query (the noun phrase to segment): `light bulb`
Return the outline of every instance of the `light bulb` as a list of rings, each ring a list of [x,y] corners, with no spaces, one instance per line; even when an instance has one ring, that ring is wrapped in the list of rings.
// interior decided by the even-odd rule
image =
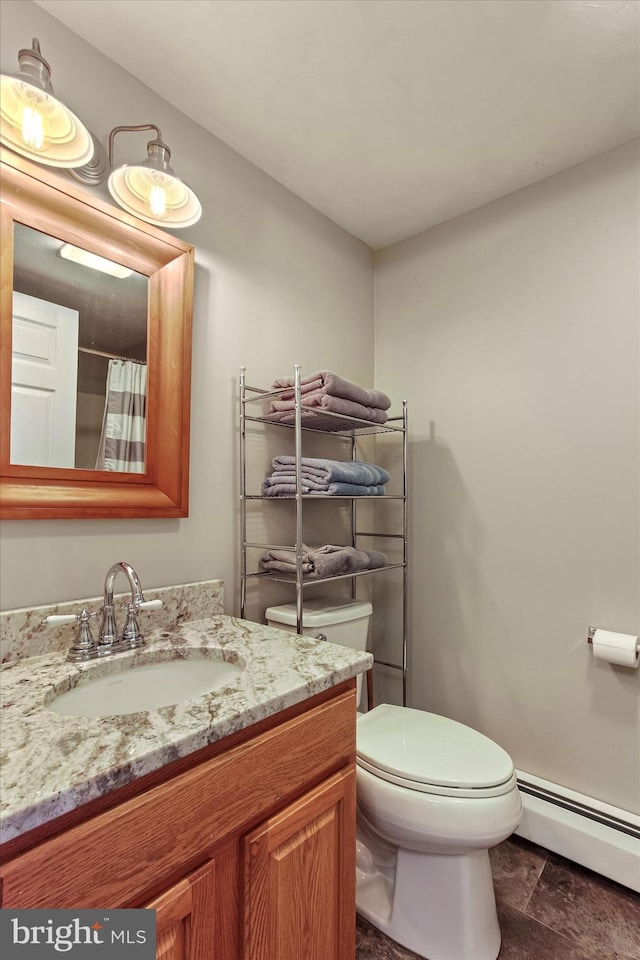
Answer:
[[[44,127],[44,121],[42,115],[36,108],[26,107],[23,112],[21,133],[24,143],[36,149],[42,149],[45,140]]]
[[[167,213],[167,197],[165,188],[157,184],[152,186],[150,193],[149,204],[151,212],[154,216],[160,219],[164,218]]]
[[[47,95],[24,83],[16,83],[14,89],[18,106],[14,121],[14,131],[24,145],[33,151],[46,152],[49,148],[51,143],[50,122],[50,115],[53,109]]]

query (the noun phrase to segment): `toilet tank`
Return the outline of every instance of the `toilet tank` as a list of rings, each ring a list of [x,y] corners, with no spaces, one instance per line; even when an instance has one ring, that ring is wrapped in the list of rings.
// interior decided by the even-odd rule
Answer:
[[[359,650],[366,650],[369,624],[372,613],[372,603],[336,598],[316,598],[303,603],[303,635],[318,638],[321,634],[329,642]],[[297,633],[297,616],[295,602],[268,608],[265,613],[267,625]],[[360,706],[362,684],[362,674],[357,676],[357,701]]]

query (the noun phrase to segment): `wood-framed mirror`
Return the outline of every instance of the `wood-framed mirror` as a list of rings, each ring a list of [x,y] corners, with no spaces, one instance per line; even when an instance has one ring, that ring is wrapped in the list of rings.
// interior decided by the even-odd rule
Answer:
[[[54,174],[2,148],[0,152],[0,518],[5,519],[180,517],[188,516],[191,360],[194,260],[193,247],[103,201],[58,173]],[[113,400],[126,394],[129,405],[125,415]],[[104,274],[105,264],[122,268],[116,278]],[[64,255],[81,250],[80,264],[67,261]],[[131,387],[124,374],[139,375]],[[134,430],[126,440],[125,420]]]

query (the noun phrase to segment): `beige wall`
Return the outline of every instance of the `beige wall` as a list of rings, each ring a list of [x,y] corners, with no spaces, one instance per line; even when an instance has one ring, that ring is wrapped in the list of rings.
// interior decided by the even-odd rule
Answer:
[[[585,640],[589,624],[629,633],[639,633],[639,278],[637,141],[376,254],[376,383],[405,396],[410,405],[411,524],[410,683],[411,703],[467,722],[499,741],[514,757],[517,767],[637,813],[640,799],[639,698],[640,673],[594,661]]]
[[[0,5],[2,69],[17,69],[17,51],[37,36],[51,65],[54,88],[104,142],[113,125],[151,122],[159,125],[171,149],[175,171],[196,188],[205,210],[201,222],[179,234],[196,247],[196,279],[194,316],[190,517],[185,520],[3,522],[0,530],[2,609],[100,594],[107,567],[122,558],[134,564],[144,585],[163,585],[221,577],[226,582],[226,611],[237,612],[238,566],[237,378],[240,365],[246,364],[250,384],[268,385],[274,377],[289,373],[295,361],[309,373],[318,368],[337,368],[345,376],[370,386],[373,376],[373,280],[371,251],[188,119],[32,3],[6,0]],[[122,163],[144,157],[147,133],[122,135],[116,143],[116,159]]]

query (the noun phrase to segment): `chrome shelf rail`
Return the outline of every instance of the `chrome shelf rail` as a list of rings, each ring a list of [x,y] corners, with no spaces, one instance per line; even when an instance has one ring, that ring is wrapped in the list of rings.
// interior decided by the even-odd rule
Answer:
[[[304,405],[302,398],[300,365],[294,365],[293,387],[268,390],[246,384],[246,367],[240,367],[239,389],[240,449],[240,517],[241,549],[240,616],[245,619],[247,603],[247,582],[252,581],[267,581],[295,586],[297,633],[303,633],[304,588],[341,580],[351,580],[351,596],[356,599],[356,581],[361,577],[396,570],[402,570],[402,651],[400,664],[374,658],[375,663],[401,672],[403,706],[407,705],[408,609],[408,421],[406,400],[402,404],[402,415],[389,418],[385,424],[378,424]],[[302,433],[324,434],[339,440],[349,440],[351,460],[357,459],[356,443],[358,438],[369,435],[397,433],[402,435],[402,493],[379,496],[339,496],[302,493]],[[358,538],[400,540],[402,544],[402,560],[381,567],[316,579],[305,578],[302,571],[303,517],[303,503],[324,502],[328,500],[351,501],[350,518],[351,544],[355,548]],[[246,431],[248,423],[261,423],[269,426],[295,431],[295,495],[274,497],[247,493],[247,468]],[[247,541],[247,502],[252,501],[281,502],[295,502],[296,546],[267,544]],[[357,529],[357,504],[361,501],[402,501],[402,533],[388,533]],[[296,553],[296,575],[266,571],[248,572],[247,551],[255,549],[294,549]],[[283,423],[268,416],[254,416],[247,413],[247,406],[257,401],[265,401],[293,390],[294,412],[293,422]],[[321,415],[324,421],[335,420],[336,430],[318,429],[302,422],[302,414],[308,412]]]

